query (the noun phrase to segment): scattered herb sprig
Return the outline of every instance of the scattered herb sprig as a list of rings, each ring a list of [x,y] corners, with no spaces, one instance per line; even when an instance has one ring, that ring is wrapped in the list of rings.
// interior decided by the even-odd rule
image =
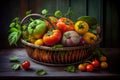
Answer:
[[[47,73],[47,71],[43,69],[39,69],[41,70],[37,70],[36,73],[36,74],[41,75],[46,75]]]
[[[65,68],[64,70],[68,72],[74,72],[72,73],[76,72],[76,70],[75,66],[71,65],[66,67]]]

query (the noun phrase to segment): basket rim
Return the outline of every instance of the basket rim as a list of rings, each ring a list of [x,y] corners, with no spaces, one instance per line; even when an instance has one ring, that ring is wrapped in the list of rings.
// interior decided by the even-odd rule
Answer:
[[[55,48],[47,46],[43,46],[35,45],[32,43],[28,42],[23,39],[21,39],[21,41],[24,45],[29,46],[35,48],[46,50],[55,51],[60,51],[73,50],[80,49],[89,48],[93,46],[95,46],[101,42],[101,39],[97,40],[97,42],[93,44],[81,46],[77,46],[69,47],[65,47]]]

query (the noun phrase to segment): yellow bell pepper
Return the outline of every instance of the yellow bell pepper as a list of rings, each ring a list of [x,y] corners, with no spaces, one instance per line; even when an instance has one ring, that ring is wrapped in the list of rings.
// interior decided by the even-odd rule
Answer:
[[[84,21],[77,21],[75,24],[75,31],[79,33],[81,35],[85,34],[89,29],[89,25]]]
[[[94,44],[97,40],[97,36],[94,34],[90,32],[88,32],[84,34],[83,37],[85,41],[86,44]]]

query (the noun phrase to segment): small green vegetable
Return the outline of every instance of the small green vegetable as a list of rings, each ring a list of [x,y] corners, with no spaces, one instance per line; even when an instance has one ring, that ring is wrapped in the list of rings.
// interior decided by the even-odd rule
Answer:
[[[21,65],[20,63],[16,63],[11,66],[13,70],[19,70]]]
[[[26,11],[25,15],[27,16],[27,15],[31,14],[32,10],[28,10],[30,11]]]
[[[18,59],[18,57],[14,56],[9,58],[10,62],[20,62]]]
[[[44,15],[47,15],[48,14],[48,10],[47,9],[43,9],[41,13]]]
[[[71,65],[72,66],[68,66],[63,70],[70,72],[76,72],[76,70],[75,66]]]
[[[42,68],[41,70],[37,70],[36,73],[36,74],[40,75],[44,75],[48,73],[44,70]]]
[[[62,12],[60,10],[56,10],[54,14],[55,16],[59,18],[63,16]]]

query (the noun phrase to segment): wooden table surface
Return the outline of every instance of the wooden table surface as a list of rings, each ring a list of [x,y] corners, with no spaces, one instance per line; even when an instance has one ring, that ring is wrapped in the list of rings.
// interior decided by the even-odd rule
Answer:
[[[78,70],[74,73],[72,73],[64,71],[64,68],[66,67],[58,67],[42,65],[34,62],[29,58],[25,49],[23,48],[18,48],[16,49],[4,49],[0,50],[0,79],[4,79],[2,78],[9,79],[11,78],[16,79],[26,79],[24,78],[33,79],[54,79],[52,78],[57,79],[63,79],[61,78],[68,79],[82,79],[93,78],[97,79],[106,78],[110,79],[113,78],[120,78],[119,70],[120,68],[119,64],[120,58],[119,59],[120,55],[120,48],[101,48],[107,52],[107,54],[106,52],[108,58],[109,68],[106,70],[101,70],[94,72],[81,72]],[[22,69],[21,69],[17,71],[12,70],[11,67],[12,64],[14,64],[9,61],[10,56],[11,58],[12,56],[16,56],[20,58],[18,59],[22,62],[26,60],[29,60],[31,64],[30,69],[31,70],[25,71]],[[42,76],[36,74],[36,71],[40,69],[43,69],[47,71],[47,74],[46,75],[42,75]]]

